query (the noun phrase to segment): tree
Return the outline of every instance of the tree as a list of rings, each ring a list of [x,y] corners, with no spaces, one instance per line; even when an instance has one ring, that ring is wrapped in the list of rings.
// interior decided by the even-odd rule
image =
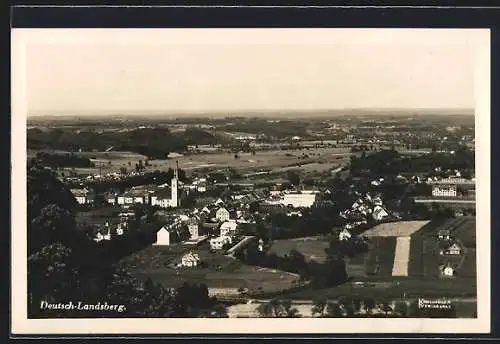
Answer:
[[[27,174],[27,209],[29,221],[38,215],[43,207],[49,204],[54,204],[72,213],[76,210],[77,203],[75,198],[67,187],[61,182],[57,178],[54,173],[36,164],[29,167]]]
[[[372,314],[376,306],[376,303],[374,299],[368,298],[370,299],[365,299],[363,303],[364,303],[364,307],[366,311],[368,314]]]
[[[317,314],[321,317],[324,317],[324,315],[326,312],[327,304],[326,300],[322,299],[317,299],[313,301],[313,306],[312,311],[311,311],[313,316]]]
[[[30,234],[29,232],[28,252],[32,253],[40,249],[44,246],[56,241],[66,239],[64,231],[68,231],[76,225],[73,217],[70,212],[54,204],[49,204],[41,210],[39,215],[32,220],[29,228]]]
[[[288,171],[287,176],[288,181],[293,185],[296,186],[300,185],[300,178],[298,174],[296,172],[292,171]]]
[[[353,302],[353,305],[354,313],[358,314],[361,310],[361,301],[358,299],[353,299],[352,304]]]
[[[342,312],[345,317],[353,317],[355,313],[354,305],[353,304],[353,300],[352,300],[348,298],[341,298],[339,301],[339,305]]]
[[[406,302],[404,301],[399,301],[398,303],[397,301],[394,307],[394,312],[398,315],[402,317],[407,317],[408,315],[408,306]]]
[[[59,301],[71,301],[78,284],[78,271],[72,268],[71,250],[60,243],[53,243],[45,246],[28,257],[28,284],[29,306],[29,313],[35,317],[43,317],[49,315],[53,317],[63,316],[66,312],[63,310],[54,310],[48,313],[42,311],[40,306],[42,301],[50,302]]]
[[[303,184],[307,186],[314,186],[315,184],[315,180],[312,178],[306,178],[305,180],[304,178]]]
[[[378,306],[379,309],[383,312],[386,317],[391,313],[393,312],[393,309],[389,302],[385,301],[382,301]]]
[[[320,317],[326,318],[330,318],[341,317],[341,310],[338,303],[332,302],[327,301],[323,299],[316,299],[313,303],[312,314],[314,315],[312,316],[317,315]]]
[[[291,306],[291,300],[281,300],[273,299],[268,302],[261,304],[257,309],[260,317],[269,318],[296,318],[301,317],[297,309]]]

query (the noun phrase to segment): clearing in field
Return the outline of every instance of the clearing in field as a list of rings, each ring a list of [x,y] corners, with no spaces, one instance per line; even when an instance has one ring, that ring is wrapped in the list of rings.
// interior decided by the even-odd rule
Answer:
[[[406,237],[411,235],[419,230],[430,221],[401,221],[399,222],[383,223],[376,226],[375,227],[364,232],[362,235],[366,237]]]

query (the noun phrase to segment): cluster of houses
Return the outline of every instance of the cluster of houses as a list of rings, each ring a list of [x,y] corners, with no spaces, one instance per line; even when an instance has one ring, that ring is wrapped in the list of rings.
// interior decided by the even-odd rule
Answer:
[[[98,242],[111,240],[117,236],[122,236],[127,230],[129,224],[125,221],[121,221],[115,224],[111,224],[107,222],[100,228],[99,228],[95,234],[94,241]]]
[[[157,233],[157,241],[154,243],[161,246],[183,241],[187,244],[192,243],[194,244],[206,239],[210,238],[209,242],[210,246],[213,250],[218,250],[222,249],[227,245],[233,243],[238,234],[239,225],[243,224],[254,223],[254,221],[248,213],[243,210],[235,209],[226,205],[226,203],[219,198],[200,209],[196,208],[187,215],[180,215],[172,217],[168,224],[163,225]]]
[[[463,253],[463,249],[457,240],[455,240],[453,233],[448,229],[442,229],[438,231],[437,236],[441,247],[439,253],[441,256],[451,258],[456,257],[460,257]],[[441,275],[444,277],[453,277],[455,274],[455,270],[452,265],[448,260],[447,262],[439,267]]]
[[[348,220],[347,227],[349,224],[354,225],[366,224],[368,216],[370,216],[376,221],[381,221],[390,215],[385,208],[381,196],[378,194],[372,197],[372,196],[368,191],[364,196],[360,195],[360,196],[352,205],[350,209],[346,209],[340,212],[340,216]]]
[[[179,180],[177,167],[174,171],[174,175],[171,180],[170,185],[166,184],[160,185],[142,185],[133,187],[122,193],[114,191],[107,192],[104,196],[105,203],[112,205],[119,205],[125,208],[138,204],[148,204],[162,208],[175,208],[179,206],[179,192],[181,189],[190,190],[194,190],[197,192],[202,193],[207,191],[207,180],[204,178],[196,178],[191,184],[184,184]],[[86,188],[70,189],[79,204],[94,204],[96,198],[96,194],[93,190]]]

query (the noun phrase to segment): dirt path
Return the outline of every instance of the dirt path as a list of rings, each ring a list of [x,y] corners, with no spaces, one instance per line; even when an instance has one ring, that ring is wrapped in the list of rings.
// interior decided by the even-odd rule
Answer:
[[[397,239],[394,260],[392,274],[392,276],[408,276],[408,265],[410,254],[410,247],[411,237],[398,237]]]

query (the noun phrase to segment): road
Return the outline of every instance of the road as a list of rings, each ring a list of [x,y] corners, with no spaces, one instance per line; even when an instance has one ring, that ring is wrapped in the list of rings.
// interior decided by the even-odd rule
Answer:
[[[474,199],[470,200],[456,199],[415,199],[415,203],[452,203],[471,204],[475,204],[476,202],[476,200]]]
[[[244,238],[235,245],[232,247],[227,251],[227,255],[229,255],[233,256],[236,250],[240,249],[246,246],[251,241],[256,237],[254,236],[245,236]]]

